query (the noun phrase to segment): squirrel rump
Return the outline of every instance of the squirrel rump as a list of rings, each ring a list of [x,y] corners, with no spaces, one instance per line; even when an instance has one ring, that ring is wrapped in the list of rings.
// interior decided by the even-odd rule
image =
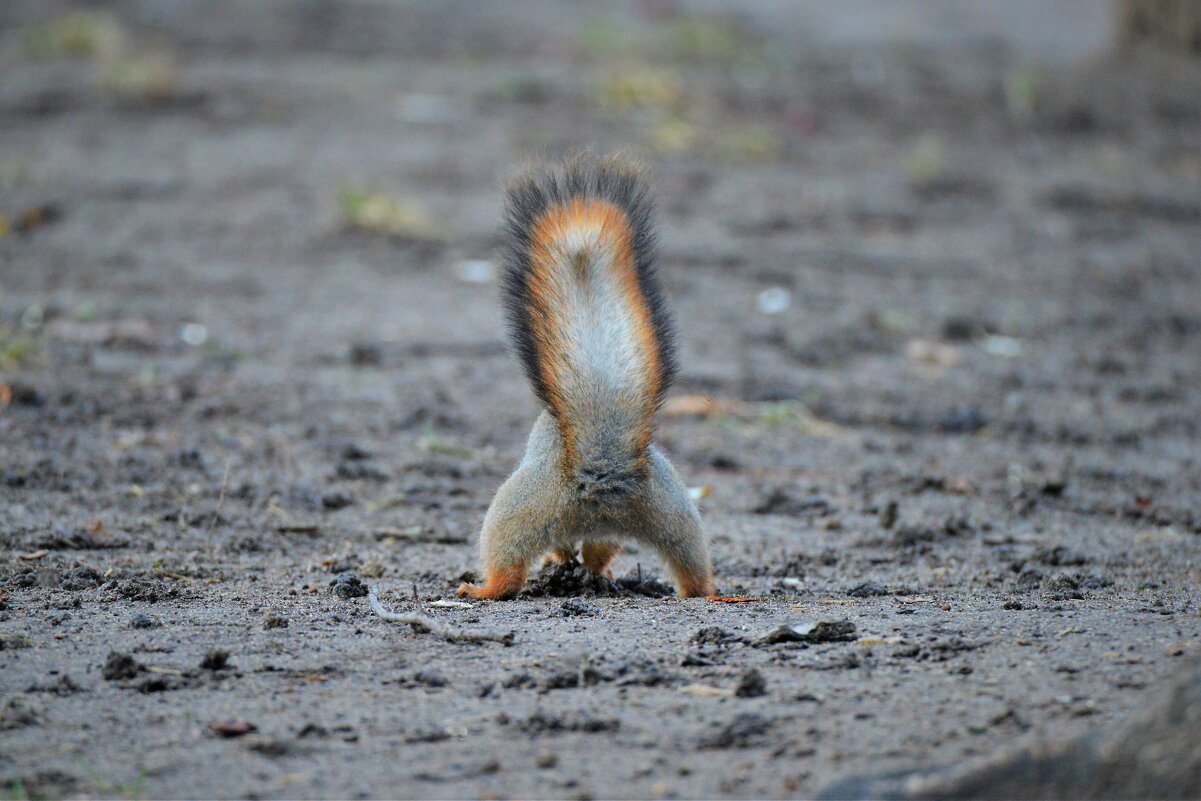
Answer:
[[[655,238],[646,180],[638,166],[617,158],[595,159],[580,157],[553,168],[528,172],[508,187],[506,207],[503,293],[515,349],[544,409],[533,427],[522,462],[497,493],[485,517],[480,541],[485,577],[483,585],[462,584],[459,596],[510,598],[523,588],[530,563],[544,553],[557,560],[571,558],[580,542],[585,566],[602,574],[620,550],[619,539],[634,539],[656,548],[674,575],[681,596],[713,595],[712,571],[698,512],[671,464],[653,442],[654,420],[676,368],[673,328],[655,272]]]

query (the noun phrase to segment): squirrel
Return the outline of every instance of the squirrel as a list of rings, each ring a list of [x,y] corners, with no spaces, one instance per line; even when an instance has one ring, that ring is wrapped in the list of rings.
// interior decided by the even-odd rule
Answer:
[[[604,576],[625,538],[650,546],[660,554],[675,578],[680,597],[714,595],[712,567],[698,510],[669,460],[653,442],[654,419],[677,368],[674,329],[657,276],[651,201],[643,168],[620,157],[593,158],[580,155],[556,166],[528,171],[507,187],[502,290],[514,349],[544,408],[532,428],[522,461],[497,492],[485,516],[479,541],[485,579],[481,585],[463,583],[456,593],[461,597],[508,599],[523,590],[530,564],[541,555],[549,561],[572,560],[578,542],[585,567]]]

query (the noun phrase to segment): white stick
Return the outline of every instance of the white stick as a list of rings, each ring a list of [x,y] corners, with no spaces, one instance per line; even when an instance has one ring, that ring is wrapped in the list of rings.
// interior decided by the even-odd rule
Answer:
[[[478,643],[491,641],[500,642],[506,646],[512,645],[514,637],[513,632],[502,632],[491,630],[472,631],[444,625],[433,619],[424,615],[413,613],[408,614],[393,612],[384,608],[378,597],[379,591],[377,586],[371,586],[368,597],[371,609],[379,616],[387,621],[410,624],[417,631],[430,633],[452,642],[469,642]]]

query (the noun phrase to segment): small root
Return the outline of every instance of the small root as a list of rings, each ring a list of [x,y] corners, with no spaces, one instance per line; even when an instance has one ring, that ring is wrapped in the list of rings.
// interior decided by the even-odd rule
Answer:
[[[494,630],[467,630],[445,625],[425,615],[417,613],[397,613],[385,609],[379,599],[379,590],[377,586],[371,586],[368,597],[371,609],[379,616],[387,621],[410,624],[415,631],[429,633],[451,642],[469,642],[473,643],[492,642],[499,642],[507,646],[513,645],[514,632],[502,632]]]

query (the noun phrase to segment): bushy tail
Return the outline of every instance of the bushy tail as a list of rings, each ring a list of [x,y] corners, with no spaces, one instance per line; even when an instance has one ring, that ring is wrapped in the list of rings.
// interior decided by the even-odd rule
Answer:
[[[563,468],[578,480],[582,494],[623,492],[643,469],[655,414],[676,370],[672,326],[656,276],[651,204],[642,170],[624,160],[576,158],[562,165],[528,172],[510,186],[507,196],[504,295],[516,349],[537,394],[557,422],[563,441]]]

